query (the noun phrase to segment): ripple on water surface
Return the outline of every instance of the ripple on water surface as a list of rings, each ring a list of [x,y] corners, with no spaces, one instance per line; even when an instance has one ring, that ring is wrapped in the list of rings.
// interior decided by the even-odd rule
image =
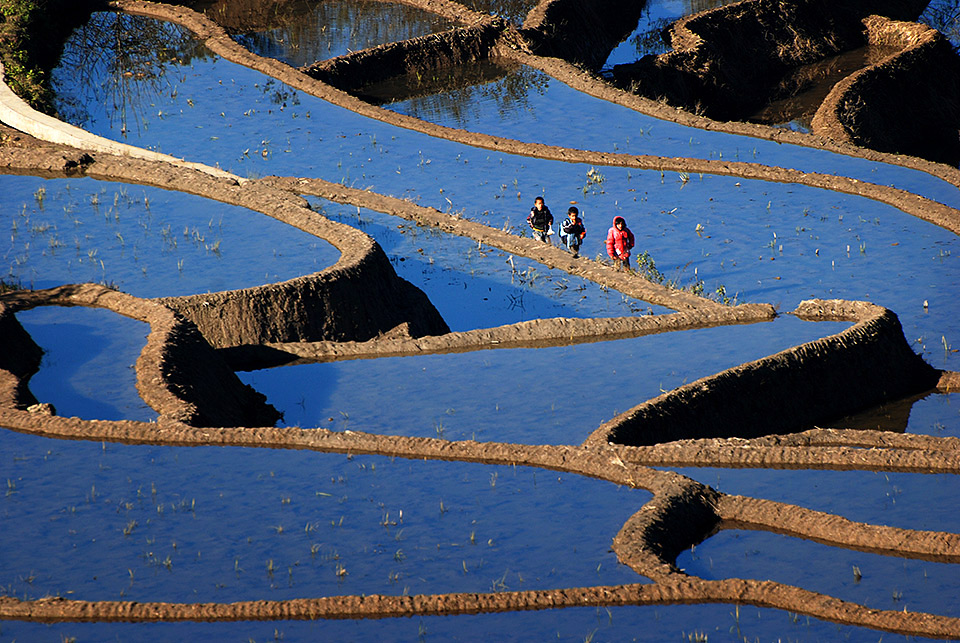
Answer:
[[[56,595],[86,600],[230,601],[372,594],[480,592],[643,582],[632,570],[618,563],[609,543],[626,519],[649,499],[651,494],[580,476],[529,468],[266,449],[201,447],[183,448],[57,441],[5,431],[0,434],[5,469],[14,489],[0,503],[3,551],[17,550],[17,556],[0,556],[0,583],[13,596],[33,598]]]

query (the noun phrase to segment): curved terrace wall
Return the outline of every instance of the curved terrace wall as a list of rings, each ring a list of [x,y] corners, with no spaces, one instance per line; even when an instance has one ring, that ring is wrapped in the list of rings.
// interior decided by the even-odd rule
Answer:
[[[374,241],[364,253],[353,259],[321,272],[283,282],[246,289],[180,297],[160,298],[161,302],[192,320],[214,346],[220,347],[271,342],[331,341],[365,341],[402,325],[412,337],[447,333],[449,329],[426,295],[416,287],[397,276],[384,252]]]
[[[835,86],[816,113],[812,123],[814,133],[837,141],[894,153],[914,155],[956,166],[960,159],[960,59],[944,36],[935,30],[920,24],[894,21],[878,16],[869,16],[864,22],[870,44],[900,47],[900,52],[849,76]]]
[[[274,341],[364,341],[404,324],[412,336],[446,333],[449,329],[437,310],[421,290],[397,276],[380,246],[367,235],[347,225],[336,223],[310,210],[305,200],[288,192],[274,189],[263,183],[218,177],[190,168],[101,153],[86,154],[72,148],[45,143],[31,137],[8,132],[12,148],[0,154],[0,168],[43,167],[55,172],[83,173],[90,177],[147,184],[194,194],[261,212],[330,242],[343,253],[336,264],[319,272],[279,283],[238,290],[157,299],[194,323],[214,347]]]
[[[145,346],[137,360],[137,388],[143,400],[160,414],[160,419],[195,426],[234,426],[248,424],[273,425],[281,416],[261,394],[242,382],[203,338],[194,325],[164,306],[95,284],[78,284],[40,291],[17,291],[0,296],[0,345],[11,347],[0,360],[0,369],[5,370],[0,398],[10,400],[17,409],[30,402],[32,395],[26,396],[26,383],[39,367],[39,349],[13,316],[15,312],[40,306],[55,305],[103,308],[149,324],[151,329]]]
[[[883,14],[898,19],[916,19],[927,3],[923,0],[872,2],[865,0],[834,2],[826,0],[802,0],[786,3],[776,0],[745,0],[692,15],[675,22],[670,29],[672,51],[658,56],[648,56],[635,63],[614,67],[614,79],[618,86],[652,98],[666,98],[670,103],[720,119],[742,119],[766,103],[768,92],[788,69],[866,44],[861,23],[868,14]]]
[[[895,399],[936,387],[940,374],[914,353],[905,340],[898,318],[891,311],[866,303],[810,300],[802,303],[795,313],[802,318],[858,320],[854,326],[836,335],[804,344],[697,381],[661,395],[622,414],[599,427],[585,443],[592,444],[609,442],[628,445],[648,445],[689,438],[755,437],[766,434],[791,432]]]

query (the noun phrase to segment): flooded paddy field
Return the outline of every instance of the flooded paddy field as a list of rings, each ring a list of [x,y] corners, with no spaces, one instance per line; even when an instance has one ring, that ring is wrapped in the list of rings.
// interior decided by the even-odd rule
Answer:
[[[836,322],[810,323],[787,317],[769,323],[715,328],[553,348],[486,350],[462,354],[391,358],[294,366],[242,374],[240,378],[264,394],[284,415],[287,424],[397,435],[533,444],[578,444],[597,426],[636,403],[713,373],[839,331],[848,325]],[[701,355],[696,361],[688,359],[691,354]]]
[[[142,400],[137,392],[134,365],[144,347],[149,329],[147,324],[106,310],[77,307],[44,307],[20,313],[19,320],[34,340],[45,352],[41,368],[31,379],[30,387],[35,396],[53,404],[60,415],[87,419],[156,421],[157,413]]]
[[[606,230],[613,215],[624,215],[656,266],[650,277],[690,290],[699,285],[712,302],[774,304],[781,314],[773,321],[559,345],[301,364],[237,374],[285,415],[277,426],[345,436],[359,433],[470,445],[495,442],[560,448],[581,443],[597,426],[647,399],[731,367],[850,328],[851,321],[807,322],[786,314],[808,298],[869,300],[896,312],[911,347],[935,368],[960,371],[957,235],[874,200],[796,184],[554,161],[484,150],[366,118],[210,53],[178,26],[123,14],[120,21],[144,40],[163,38],[171,45],[158,59],[145,48],[123,50],[127,67],[108,64],[115,51],[76,74],[79,46],[118,18],[98,12],[54,73],[60,114],[94,134],[225,168],[244,178],[275,176],[316,178],[399,197],[521,236],[532,198],[543,193],[558,219],[573,202],[584,212],[588,231],[582,262],[603,258]],[[8,481],[0,506],[0,594],[26,601],[56,596],[78,600],[199,603],[455,593],[488,594],[651,583],[617,558],[610,541],[652,497],[652,492],[549,464],[508,465],[498,460],[447,461],[291,448],[156,445],[52,438],[0,431],[0,476]],[[38,288],[85,281],[104,283],[140,297],[208,293],[271,283],[324,270],[341,259],[334,245],[257,212],[178,192],[88,179],[0,176],[0,227],[5,233],[5,278]],[[784,609],[706,603],[587,607],[404,618],[158,623],[39,623],[0,620],[0,638],[22,640],[192,639],[499,640],[903,640],[891,631],[836,624]],[[587,96],[531,68],[518,68],[519,77],[488,89],[388,108],[453,127],[524,140],[591,150],[744,161],[836,174],[898,187],[953,206],[960,204],[956,187],[918,171],[817,150],[680,127]],[[454,332],[560,317],[572,319],[661,315],[672,311],[544,263],[376,211],[310,197],[314,212],[371,236],[398,275],[424,292]],[[882,555],[764,532],[726,529],[681,553],[676,565],[699,579],[770,579],[878,609],[957,616],[955,564]],[[147,325],[106,310],[49,306],[18,312],[17,319],[46,353],[29,390],[63,417],[165,424],[138,394],[134,365],[146,341]],[[667,468],[719,491],[797,505],[876,525],[958,533],[956,474],[897,471],[690,467]],[[302,24],[242,33],[237,40],[257,53],[294,64],[435,30],[438,23],[405,7],[344,2],[294,14]],[[958,395],[927,393],[906,404],[843,420],[835,426],[948,438],[960,436]],[[600,454],[619,472],[620,451]]]
[[[8,535],[22,544],[19,557],[3,559],[4,594],[33,598],[76,595],[98,600],[232,601],[346,594],[410,594],[465,591],[475,592],[637,582],[635,573],[617,562],[606,536],[649,499],[650,494],[579,476],[553,473],[526,467],[501,467],[462,463],[427,463],[393,458],[256,449],[143,447],[93,443],[70,444],[5,432],[4,451],[16,458],[6,467],[15,486],[5,497],[3,513]],[[519,525],[513,518],[520,513],[530,519]],[[594,498],[590,507],[581,506],[583,497]],[[570,538],[572,525],[581,536]]]
[[[242,176],[313,176],[407,198],[420,198],[424,204],[474,215],[493,209],[497,198],[523,196],[517,208],[526,212],[537,193],[563,191],[565,201],[582,195],[589,166],[571,176],[562,169],[565,163],[493,153],[381,123],[300,92],[272,78],[215,56],[184,34],[181,55],[160,59],[146,53],[133,57],[132,75],[118,77],[100,65],[81,75],[74,67],[59,67],[52,72],[58,110],[72,122],[98,135],[221,167]],[[478,131],[530,141],[600,151],[742,161],[852,177],[859,180],[906,189],[955,207],[960,204],[957,188],[923,172],[804,147],[686,127],[656,119],[586,95],[530,69],[537,82],[519,82],[509,109],[500,109],[491,91],[485,101],[478,91],[470,94],[460,110],[482,110],[491,128]],[[543,127],[553,119],[565,119],[571,114],[584,114],[575,127]],[[469,193],[458,182],[500,177]],[[177,28],[161,21],[139,18],[161,33]],[[136,105],[112,97],[132,93],[141,97]],[[64,105],[84,104],[84,111],[73,113]],[[151,69],[151,75],[137,78],[137,67]],[[547,110],[547,117],[538,120],[539,109]]]
[[[137,296],[150,297],[192,294],[257,286],[317,272],[336,263],[341,253],[326,241],[253,211],[186,194],[147,186],[116,184],[87,178],[46,180],[34,177],[0,176],[0,209],[4,231],[5,279],[38,289],[69,283],[95,282],[109,284]],[[248,233],[254,226],[259,231],[255,236]]]

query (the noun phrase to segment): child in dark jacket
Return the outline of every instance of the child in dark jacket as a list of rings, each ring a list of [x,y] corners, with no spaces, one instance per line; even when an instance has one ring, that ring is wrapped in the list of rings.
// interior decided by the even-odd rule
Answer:
[[[630,251],[634,246],[634,235],[626,225],[624,218],[620,216],[616,216],[613,220],[613,226],[609,229],[606,241],[607,254],[612,258],[616,269],[619,270],[623,267],[630,268],[629,259],[630,255]]]
[[[543,197],[536,197],[535,202],[527,219],[535,238],[546,243],[550,243],[549,236],[554,219],[549,209],[545,204]]]
[[[564,220],[561,226],[561,233],[560,237],[565,246],[569,248],[573,254],[574,259],[579,256],[579,248],[586,233],[584,224],[580,218],[578,208],[572,206],[568,210],[568,218]]]

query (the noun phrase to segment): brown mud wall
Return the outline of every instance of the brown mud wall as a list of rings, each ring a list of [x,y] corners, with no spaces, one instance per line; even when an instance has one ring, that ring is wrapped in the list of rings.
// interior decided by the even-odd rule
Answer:
[[[15,319],[14,313],[39,306],[54,305],[102,308],[150,324],[150,331],[146,345],[137,360],[137,388],[143,400],[159,413],[161,422],[183,423],[192,426],[237,426],[251,423],[273,425],[280,416],[263,395],[243,383],[204,339],[193,324],[159,304],[94,284],[65,285],[42,291],[22,291],[5,294],[0,302],[0,342],[5,348],[0,367],[17,380],[4,376],[0,399],[7,399],[15,392],[26,388],[26,382],[39,367],[38,348]],[[16,408],[24,407],[21,399]]]
[[[443,334],[450,330],[426,295],[416,287],[397,276],[387,257],[377,243],[372,243],[367,252],[348,264],[284,282],[246,289],[179,297],[161,298],[160,301],[193,321],[212,345],[218,348],[243,344],[310,341],[366,341],[403,324],[412,337]]]
[[[674,563],[680,553],[701,542],[714,532],[721,522],[717,512],[717,506],[722,494],[706,486],[674,473],[658,490],[654,498],[628,519],[613,540],[613,548],[620,562],[629,566],[639,573],[655,581],[669,580],[672,575],[679,572]]]
[[[756,437],[761,435],[792,432],[898,398],[936,388],[940,375],[909,348],[896,315],[890,311],[871,305],[812,300],[802,303],[795,313],[802,318],[839,319],[860,319],[854,326],[836,335],[804,344],[697,381],[661,395],[630,410],[602,425],[588,438],[587,443],[608,442],[629,445],[648,445],[690,438]]]
[[[536,319],[503,326],[414,338],[402,333],[392,336],[385,336],[366,342],[314,342],[276,343],[228,348],[219,351],[235,370],[251,370],[291,363],[308,363],[412,355],[443,354],[500,349],[563,346],[703,328],[773,321],[776,316],[774,307],[766,304],[742,304],[738,306],[682,312],[663,315],[579,319],[575,318]]]
[[[879,16],[871,16],[864,21],[870,44],[892,46],[901,49],[899,53],[849,76],[834,87],[814,116],[813,133],[839,141],[888,152],[913,155],[956,166],[960,161],[960,58],[945,37],[935,30],[920,24],[892,21]]]
[[[0,170],[41,169],[60,175],[81,174],[104,180],[125,181],[185,192],[258,211],[329,241],[343,253],[336,264],[320,272],[283,282],[253,288],[180,297],[161,298],[157,300],[193,322],[211,345],[218,348],[230,345],[276,341],[367,340],[405,324],[412,336],[445,333],[450,329],[424,293],[398,276],[380,247],[370,237],[349,226],[333,222],[310,210],[304,199],[255,181],[241,183],[188,169],[102,153],[87,154],[72,148],[46,143],[0,126]]]
[[[467,65],[489,58],[506,26],[500,18],[490,18],[481,25],[454,29],[442,33],[426,35],[403,41],[386,44],[312,64],[300,69],[307,75],[345,91],[355,93],[365,86],[398,76],[420,74],[427,75],[447,67]]]
[[[737,3],[692,15],[676,22],[670,29],[672,51],[662,55],[645,57],[636,63],[614,67],[614,79],[618,86],[651,98],[665,98],[669,103],[722,120],[743,119],[764,105],[772,88],[790,68],[814,62],[824,57],[865,45],[862,20],[870,14],[881,14],[904,20],[915,20],[927,4],[926,0],[895,1],[845,0],[803,0],[787,3],[776,0],[744,0]]]

